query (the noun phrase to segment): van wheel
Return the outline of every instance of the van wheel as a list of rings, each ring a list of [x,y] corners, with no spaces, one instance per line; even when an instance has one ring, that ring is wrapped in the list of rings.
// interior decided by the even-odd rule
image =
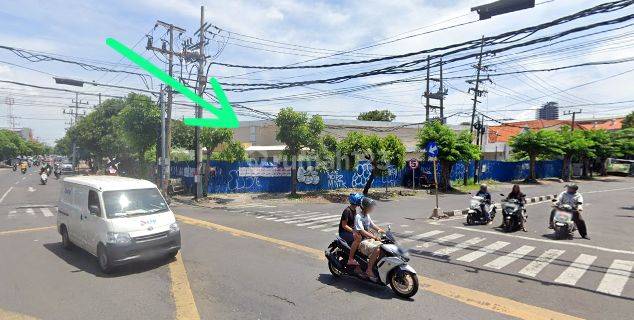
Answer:
[[[173,250],[175,251],[172,251],[167,254],[167,258],[170,260],[174,260],[176,257],[178,253],[178,250]]]
[[[110,273],[112,271],[112,267],[107,254],[107,250],[105,248],[102,244],[99,244],[97,252],[97,256],[99,267],[102,272],[106,274]]]
[[[67,230],[68,229],[64,226],[61,227],[62,247],[67,250],[71,250],[73,246],[73,244],[70,240]]]

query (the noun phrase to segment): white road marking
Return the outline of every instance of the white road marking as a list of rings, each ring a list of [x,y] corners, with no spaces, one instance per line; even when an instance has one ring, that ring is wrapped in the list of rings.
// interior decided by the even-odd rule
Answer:
[[[26,178],[27,177],[23,177],[22,180],[25,180]]]
[[[625,187],[623,188],[610,189],[604,190],[586,191],[582,193],[584,194],[599,193],[605,192],[618,191],[634,189],[634,187]]]
[[[618,260],[614,260],[599,285],[597,291],[613,295],[620,296],[630,276],[631,272],[634,267],[634,261]]]
[[[36,189],[30,186],[29,186],[27,190],[30,192],[35,192],[36,190]]]
[[[400,240],[399,243],[402,243],[400,244],[416,241],[425,238],[431,237],[435,235],[437,235],[444,232],[445,231],[438,230],[434,230],[425,233],[419,234],[415,236],[409,237],[405,239]]]
[[[472,262],[488,254],[493,253],[498,250],[506,246],[511,243],[500,241],[496,241],[496,242],[472,252],[460,257],[455,260],[459,261],[468,262]]]
[[[315,219],[327,216],[327,214],[325,213],[318,213],[310,216],[304,217],[299,218],[283,222],[287,224],[292,224],[305,222],[314,220]]]
[[[464,236],[465,235],[459,234],[451,234],[446,236],[445,236],[432,241],[428,241],[423,243],[422,244],[417,246],[417,248],[427,248],[432,246],[433,245],[437,244],[441,244],[460,238]]]
[[[19,181],[17,181],[16,180],[15,185],[19,184]]]
[[[520,269],[519,273],[530,277],[534,277],[540,272],[549,264],[566,251],[564,250],[550,249],[546,251],[535,260],[530,263],[521,270]]]
[[[54,216],[54,215],[49,208],[42,208],[40,209],[45,217],[50,217]]]
[[[13,188],[14,187],[9,187],[9,188],[2,196],[1,198],[0,196],[0,203],[2,203],[5,198],[8,194]]]
[[[585,273],[590,266],[597,258],[596,256],[588,255],[584,254],[580,254],[575,260],[562,274],[557,277],[554,281],[558,283],[574,286],[578,281]]]
[[[433,255],[438,256],[448,256],[453,253],[462,249],[464,249],[476,244],[477,244],[485,240],[487,238],[483,238],[475,237],[453,246],[449,246],[442,249],[436,250],[438,251],[433,252]]]
[[[275,220],[273,221],[279,222],[283,222],[297,219],[298,217],[302,217],[314,215],[314,213],[310,212],[312,213],[304,213],[292,215],[290,217],[286,217]]]
[[[415,232],[411,230],[407,230],[402,232],[404,234],[411,234]]]
[[[334,219],[330,219],[323,221],[322,220],[319,224],[311,226],[308,226],[309,229],[319,229],[324,227],[328,227],[333,225],[337,225],[338,226],[340,218],[332,218]]]
[[[339,215],[328,215],[324,216],[313,218],[306,220],[307,222],[297,224],[297,226],[301,226],[300,227],[309,225],[322,222],[322,221],[327,220],[338,219],[339,217]]]
[[[559,245],[575,246],[593,249],[601,251],[616,253],[622,253],[627,254],[634,255],[634,251],[608,248],[603,247],[584,244],[575,242],[534,238],[530,237],[498,232],[497,231],[483,230],[471,228],[455,226],[451,226],[456,229],[457,229],[483,233],[492,234],[500,236],[516,238],[525,240],[529,240],[538,242],[551,243]]]
[[[26,210],[26,214],[27,213],[31,215],[34,215],[35,212],[34,211],[32,208],[27,208]]]
[[[484,265],[486,267],[499,270],[517,260],[523,257],[535,249],[535,247],[525,245],[504,256],[499,257],[492,261]]]

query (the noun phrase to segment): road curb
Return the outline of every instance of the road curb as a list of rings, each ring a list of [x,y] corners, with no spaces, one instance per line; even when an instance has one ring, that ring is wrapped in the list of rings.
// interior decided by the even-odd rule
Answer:
[[[551,195],[547,195],[528,198],[526,199],[527,203],[536,203],[545,201],[553,199],[556,199],[558,195],[557,194],[553,194]],[[442,212],[445,217],[454,217],[467,215],[469,210],[467,207],[466,209],[445,211]],[[494,205],[497,209],[501,208],[501,204],[499,203],[495,203]]]

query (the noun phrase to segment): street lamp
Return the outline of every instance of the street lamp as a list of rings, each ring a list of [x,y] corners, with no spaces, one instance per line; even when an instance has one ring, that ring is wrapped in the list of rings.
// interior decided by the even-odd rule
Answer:
[[[471,8],[471,12],[476,11],[479,15],[479,19],[482,20],[488,19],[493,16],[500,15],[516,11],[517,11],[535,7],[535,0],[499,0],[494,2],[487,4]]]

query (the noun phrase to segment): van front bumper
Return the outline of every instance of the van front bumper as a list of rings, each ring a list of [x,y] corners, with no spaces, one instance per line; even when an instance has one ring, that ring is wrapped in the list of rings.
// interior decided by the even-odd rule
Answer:
[[[165,234],[159,234],[150,238],[146,237],[132,238],[132,242],[125,244],[114,244],[110,243],[106,245],[108,257],[112,265],[120,265],[135,261],[151,259],[161,257],[180,250],[181,244],[180,230],[175,232],[168,232]]]

